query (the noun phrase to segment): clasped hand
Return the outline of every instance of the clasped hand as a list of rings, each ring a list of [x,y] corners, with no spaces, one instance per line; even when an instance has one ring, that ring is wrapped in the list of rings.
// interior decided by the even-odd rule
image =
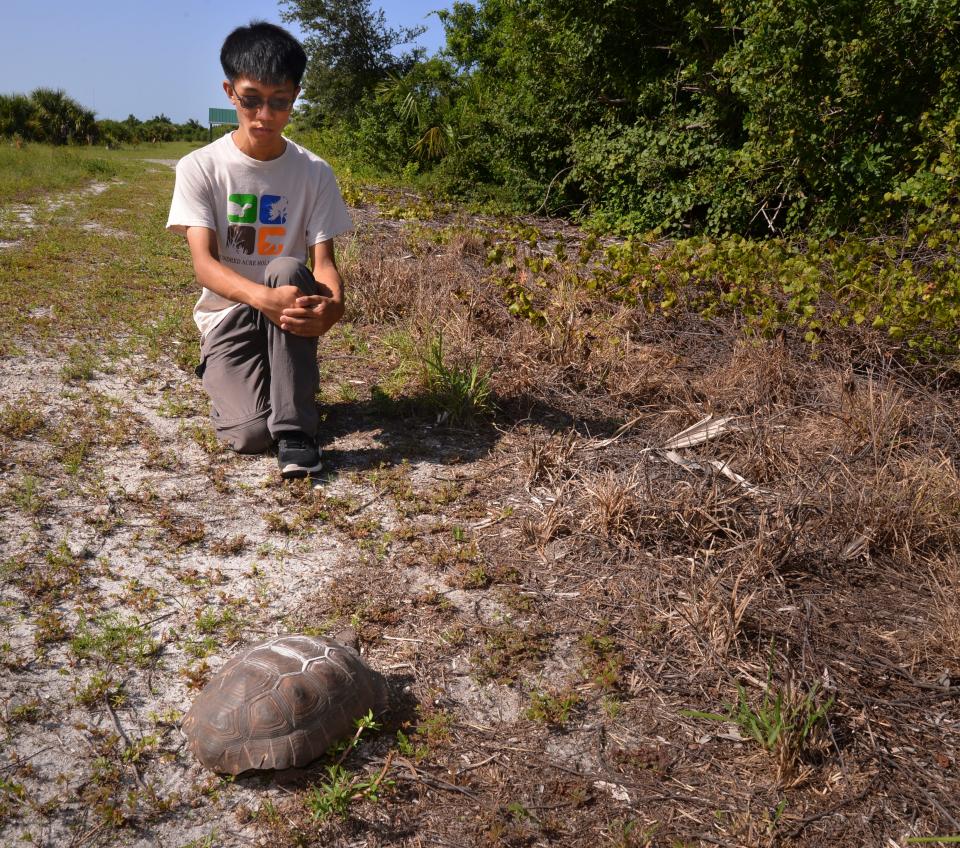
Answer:
[[[342,302],[322,295],[304,295],[297,286],[281,286],[273,289],[266,289],[260,311],[271,321],[283,330],[302,337],[318,337],[324,334],[343,316],[344,306]]]

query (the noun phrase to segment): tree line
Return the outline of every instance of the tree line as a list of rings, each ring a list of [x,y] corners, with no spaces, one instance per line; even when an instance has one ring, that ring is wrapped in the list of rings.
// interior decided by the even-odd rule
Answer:
[[[119,146],[123,144],[180,140],[203,140],[209,131],[194,118],[183,124],[177,124],[165,115],[161,114],[142,122],[131,114],[123,121],[104,119],[97,120],[93,111],[86,108],[60,90],[38,88],[28,94],[0,95],[0,136],[21,142],[34,142],[60,145],[73,144],[104,144],[110,146]]]
[[[475,0],[439,12],[447,42],[435,57],[409,46],[422,30],[390,27],[369,0],[283,0],[284,17],[303,28],[310,57],[299,124],[324,132],[329,143],[361,164],[390,172],[422,175],[446,193],[476,199],[494,199],[521,209],[573,215],[626,231],[777,234],[810,229],[828,233],[891,223],[910,205],[925,207],[955,195],[960,86],[960,0],[650,0]]]

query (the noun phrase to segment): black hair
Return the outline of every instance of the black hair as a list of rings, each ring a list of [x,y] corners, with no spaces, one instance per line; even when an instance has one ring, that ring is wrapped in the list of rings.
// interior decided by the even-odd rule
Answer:
[[[226,77],[232,82],[239,78],[245,78],[270,85],[281,85],[290,81],[299,86],[307,61],[306,53],[300,43],[286,30],[276,25],[263,21],[251,21],[248,26],[239,27],[228,35],[221,48],[220,61]]]

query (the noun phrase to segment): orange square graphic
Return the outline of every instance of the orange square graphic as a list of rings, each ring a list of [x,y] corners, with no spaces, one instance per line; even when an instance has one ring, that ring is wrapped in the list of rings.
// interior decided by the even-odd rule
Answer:
[[[275,226],[261,226],[259,230],[257,248],[258,255],[267,255],[276,256],[281,254],[284,246],[282,239],[285,235],[285,227]]]

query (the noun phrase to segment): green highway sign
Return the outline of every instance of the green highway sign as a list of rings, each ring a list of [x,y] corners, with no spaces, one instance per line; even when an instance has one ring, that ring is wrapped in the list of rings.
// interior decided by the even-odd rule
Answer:
[[[230,124],[238,124],[237,113],[235,109],[217,108],[209,108],[209,122],[211,125]]]

